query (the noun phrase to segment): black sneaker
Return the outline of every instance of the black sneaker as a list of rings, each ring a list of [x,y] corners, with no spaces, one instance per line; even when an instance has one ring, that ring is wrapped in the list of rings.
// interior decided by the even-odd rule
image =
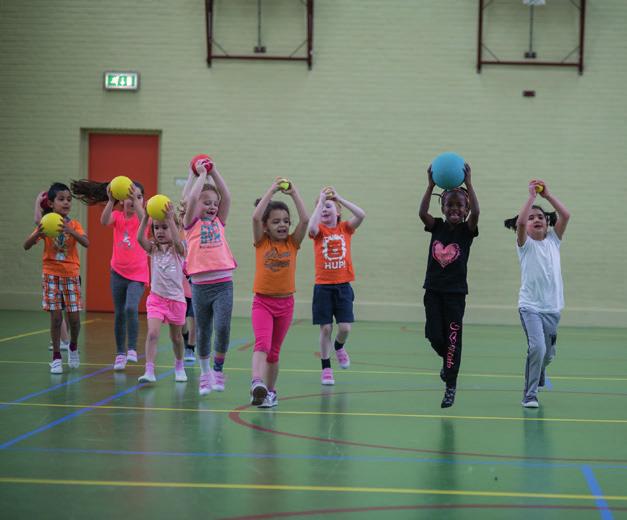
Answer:
[[[441,403],[441,408],[446,408],[451,407],[454,403],[456,391],[456,387],[450,387],[446,386],[445,393],[443,399]]]

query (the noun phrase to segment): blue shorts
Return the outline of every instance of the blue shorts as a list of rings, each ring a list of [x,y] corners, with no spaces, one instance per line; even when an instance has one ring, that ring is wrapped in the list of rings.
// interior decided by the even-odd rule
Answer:
[[[337,323],[354,323],[354,317],[353,310],[354,292],[349,282],[340,284],[318,284],[314,285],[312,306],[313,324],[321,325],[332,324],[334,315]]]

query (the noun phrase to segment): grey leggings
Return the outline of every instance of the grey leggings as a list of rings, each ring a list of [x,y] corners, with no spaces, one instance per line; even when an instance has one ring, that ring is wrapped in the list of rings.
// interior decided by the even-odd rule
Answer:
[[[192,301],[196,323],[196,345],[200,358],[208,358],[211,352],[211,336],[214,329],[215,331],[214,349],[218,353],[226,353],[230,342],[230,328],[233,303],[233,281],[210,284],[192,284]]]
[[[520,308],[519,312],[522,325],[527,338],[528,348],[525,372],[525,386],[523,399],[529,400],[536,398],[541,375],[545,368],[555,358],[557,331],[560,318],[560,313],[546,313],[534,311],[526,308]]]
[[[140,282],[130,280],[123,277],[111,269],[110,283],[113,299],[115,312],[114,319],[114,328],[117,354],[126,354],[127,349],[136,349],[138,332],[138,309],[140,301],[144,291],[144,284]]]

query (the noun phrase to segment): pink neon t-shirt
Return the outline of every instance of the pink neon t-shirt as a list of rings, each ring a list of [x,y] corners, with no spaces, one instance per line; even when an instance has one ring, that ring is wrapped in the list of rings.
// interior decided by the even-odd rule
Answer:
[[[147,257],[146,253],[137,241],[137,232],[140,225],[140,221],[136,214],[127,219],[123,211],[115,210],[111,214],[112,219],[113,233],[113,248],[111,262],[111,268],[119,275],[129,280],[141,282],[147,284],[149,280],[149,274]]]

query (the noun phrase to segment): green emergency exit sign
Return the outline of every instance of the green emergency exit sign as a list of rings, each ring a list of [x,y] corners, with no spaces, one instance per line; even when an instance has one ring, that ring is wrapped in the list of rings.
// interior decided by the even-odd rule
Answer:
[[[105,90],[118,90],[137,91],[139,87],[139,72],[106,71],[104,74],[104,86]]]

